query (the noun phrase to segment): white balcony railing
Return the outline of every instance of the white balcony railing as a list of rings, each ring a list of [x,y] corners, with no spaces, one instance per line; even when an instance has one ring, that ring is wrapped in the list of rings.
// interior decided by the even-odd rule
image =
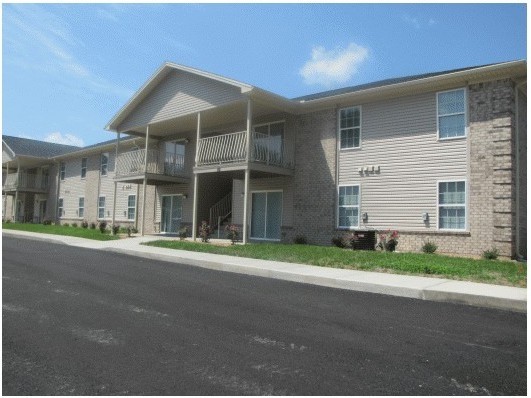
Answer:
[[[49,182],[49,176],[47,175],[33,173],[21,172],[7,175],[5,181],[4,186],[4,190],[27,189],[31,190],[46,191],[48,190]]]
[[[233,163],[245,162],[247,158],[246,155],[246,132],[234,133],[204,138],[199,140],[197,162],[197,166]],[[264,134],[253,132],[251,135],[251,152],[249,157],[250,161],[264,163],[270,165],[288,168],[294,168],[294,149],[290,141],[278,136],[271,136]]]
[[[153,149],[155,150],[147,150],[147,173],[151,174],[168,175],[173,176],[182,175],[184,170],[184,156],[171,153],[166,153],[164,157],[160,154],[159,150]],[[146,157],[146,149],[141,149],[119,154],[117,159],[116,176],[119,177],[137,175],[144,173],[144,164]]]

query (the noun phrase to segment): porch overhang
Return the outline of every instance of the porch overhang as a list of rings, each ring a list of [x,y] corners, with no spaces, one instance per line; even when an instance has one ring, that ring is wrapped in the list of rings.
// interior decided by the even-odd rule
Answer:
[[[126,183],[143,184],[145,175],[146,179],[146,185],[157,185],[180,184],[187,184],[190,182],[190,178],[179,176],[174,176],[164,175],[149,173],[139,173],[139,174],[123,176],[114,179],[115,182]]]
[[[274,175],[293,176],[294,170],[292,169],[252,162],[248,163],[244,162],[238,163],[231,163],[214,165],[198,166],[194,167],[193,171],[195,174],[199,174],[221,172],[230,172],[250,170],[252,172],[257,172],[264,173],[270,175]]]

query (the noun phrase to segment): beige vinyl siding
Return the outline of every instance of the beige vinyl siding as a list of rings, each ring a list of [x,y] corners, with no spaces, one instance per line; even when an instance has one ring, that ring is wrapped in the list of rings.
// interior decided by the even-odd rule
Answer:
[[[401,230],[437,230],[437,181],[467,179],[467,138],[454,140],[438,141],[437,134],[436,92],[419,95],[395,99],[374,103],[362,104],[362,140],[360,149],[339,151],[339,185],[360,185],[361,199],[360,213],[368,213],[368,222],[360,221],[360,228],[374,228],[378,229],[395,228]],[[380,172],[359,173],[359,167],[379,166]],[[429,213],[429,223],[425,224],[422,219],[422,213]]]
[[[174,71],[162,80],[117,128],[118,131],[124,131],[128,129],[166,120],[205,110],[241,99],[241,90],[237,87],[183,71]]]
[[[99,196],[105,196],[105,220],[112,220],[112,215],[114,195],[114,187],[115,165],[115,151],[105,151],[104,153],[108,153],[109,155],[107,171],[107,176],[102,176],[100,170],[100,181]],[[101,153],[100,158],[101,160]],[[101,161],[100,164],[101,167]]]
[[[85,184],[85,180],[81,180],[81,157],[77,158],[68,159],[62,160],[65,164],[65,179],[60,182],[59,198],[63,198],[63,214],[61,217],[62,220],[82,220],[83,218],[78,216],[79,197],[86,197]],[[87,199],[85,199],[85,213],[87,210]]]
[[[117,186],[116,214],[115,217],[116,222],[134,222],[134,220],[128,220],[128,195],[137,195],[137,184],[125,183],[118,183]],[[111,217],[112,215],[112,203],[110,204],[111,208]]]
[[[292,179],[289,177],[276,177],[272,178],[251,179],[249,192],[258,191],[283,191],[282,199],[283,203],[282,210],[282,221],[281,225],[284,227],[291,227],[293,224],[293,188]],[[244,191],[244,181],[235,179],[233,182],[233,205],[232,222],[241,225],[243,224],[243,208],[244,202],[242,194]],[[251,200],[251,193],[249,196],[249,217],[250,217],[252,198]]]

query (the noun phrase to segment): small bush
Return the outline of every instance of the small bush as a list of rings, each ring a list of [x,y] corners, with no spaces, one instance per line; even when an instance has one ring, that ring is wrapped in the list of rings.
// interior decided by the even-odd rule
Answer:
[[[112,228],[113,235],[117,235],[119,233],[120,229],[120,225],[116,224],[117,225],[113,225]]]
[[[52,223],[50,219],[46,219],[44,220],[43,220],[42,224],[45,225],[51,225]],[[6,222],[10,222],[8,221],[10,220],[6,221]]]
[[[138,233],[138,229],[134,227],[131,227],[131,232],[132,234],[136,234]]]
[[[345,237],[343,236],[337,236],[332,238],[332,244],[337,247],[342,248],[344,248],[348,247],[349,243]]]
[[[227,238],[231,240],[232,245],[234,245],[239,238],[239,227],[233,224],[229,224],[231,225],[227,225],[225,228],[227,232]]]
[[[295,236],[294,241],[293,239],[294,244],[307,244],[307,238],[303,235],[299,235]]]
[[[436,249],[437,251],[437,246],[435,243],[428,241],[423,244],[422,249],[421,247],[422,252],[429,254],[435,253]]]
[[[5,222],[7,224],[11,223],[11,220],[10,219],[6,219]]]
[[[204,242],[209,242],[213,229],[208,223],[207,221],[202,221],[202,223],[200,227],[199,228],[199,235],[201,238],[203,243]]]
[[[179,228],[178,235],[180,240],[183,240],[187,238],[188,234],[188,227],[186,226],[180,229]]]
[[[85,220],[83,220],[81,224],[82,228],[87,229],[89,225],[87,221]]]
[[[75,221],[73,224],[72,222],[72,227],[73,227],[77,228],[78,226],[78,225]]]
[[[483,254],[483,258],[487,259],[488,260],[496,260],[499,256],[499,252],[497,248],[492,248],[492,249],[484,251]]]
[[[68,223],[61,224],[65,227],[69,227],[71,225],[69,223]]]
[[[96,229],[96,223],[92,222],[91,224],[90,222],[90,229]]]
[[[107,223],[105,221],[101,221],[98,226],[101,233],[105,233],[106,231]]]

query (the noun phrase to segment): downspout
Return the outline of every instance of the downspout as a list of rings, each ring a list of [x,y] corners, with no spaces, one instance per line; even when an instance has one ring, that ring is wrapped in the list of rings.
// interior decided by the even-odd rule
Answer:
[[[7,219],[6,210],[7,212],[7,194],[5,190],[5,186],[3,186],[4,195],[4,204],[2,216],[5,219]],[[10,161],[6,162],[6,182],[8,181],[9,175],[9,162]]]
[[[246,152],[246,164],[244,184],[243,224],[243,244],[246,244],[248,241],[248,203],[250,172],[249,164],[251,159],[250,154],[251,147],[251,143],[252,115],[252,103],[249,97],[247,104],[247,111]]]
[[[516,163],[516,187],[516,233],[516,260],[522,260],[523,258],[520,251],[521,247],[520,246],[520,190],[521,189],[520,182],[520,145],[519,141],[520,137],[519,118],[520,115],[519,110],[519,90],[522,85],[526,83],[526,80],[515,85],[515,133],[516,137],[515,141]]]

